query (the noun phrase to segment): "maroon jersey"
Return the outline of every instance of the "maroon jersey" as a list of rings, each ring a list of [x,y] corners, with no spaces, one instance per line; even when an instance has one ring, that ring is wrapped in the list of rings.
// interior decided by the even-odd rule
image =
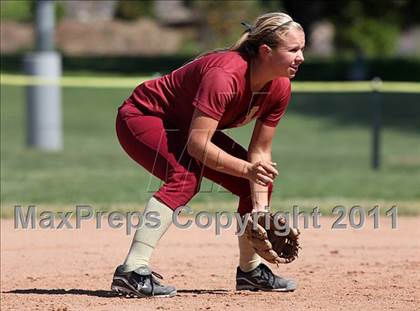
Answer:
[[[241,126],[256,118],[269,126],[276,126],[286,109],[290,98],[291,89],[289,78],[281,77],[268,82],[259,93],[252,93],[250,86],[249,59],[234,51],[223,51],[206,55],[190,62],[169,74],[156,79],[145,82],[137,86],[128,100],[134,104],[141,110],[148,114],[158,116],[168,121],[183,131],[188,131],[195,107],[219,122],[218,129],[223,129]]]

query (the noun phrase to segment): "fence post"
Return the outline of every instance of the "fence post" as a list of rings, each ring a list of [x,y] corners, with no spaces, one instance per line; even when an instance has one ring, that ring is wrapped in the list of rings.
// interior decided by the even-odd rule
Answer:
[[[372,94],[371,96],[372,100],[372,149],[371,162],[373,170],[379,170],[380,166],[381,158],[380,154],[381,130],[381,122],[382,100],[381,88],[382,86],[382,80],[376,76],[371,82]]]
[[[43,150],[56,151],[63,149],[62,132],[61,88],[58,83],[61,76],[61,58],[60,54],[54,51],[54,29],[55,25],[54,16],[54,2],[51,0],[36,0],[36,50],[35,52],[29,53],[24,57],[24,69],[25,73],[31,76],[48,81],[49,83],[30,85],[26,87],[26,138],[28,146]]]

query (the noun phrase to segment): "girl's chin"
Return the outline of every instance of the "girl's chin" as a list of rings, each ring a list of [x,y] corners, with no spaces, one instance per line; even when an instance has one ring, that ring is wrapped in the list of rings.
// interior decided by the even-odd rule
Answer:
[[[283,70],[282,72],[278,72],[277,77],[286,77],[290,79],[295,77],[297,71],[291,68],[286,69],[288,70]]]
[[[288,73],[289,78],[294,78],[296,76],[297,70],[293,69],[294,68],[289,68]]]

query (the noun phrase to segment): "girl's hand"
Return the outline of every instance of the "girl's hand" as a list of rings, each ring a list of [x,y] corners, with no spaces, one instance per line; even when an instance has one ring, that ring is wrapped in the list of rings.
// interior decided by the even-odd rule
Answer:
[[[247,170],[246,174],[246,178],[253,182],[254,182],[262,186],[267,186],[274,181],[275,177],[279,174],[275,167],[277,163],[266,161],[261,160],[250,165]]]

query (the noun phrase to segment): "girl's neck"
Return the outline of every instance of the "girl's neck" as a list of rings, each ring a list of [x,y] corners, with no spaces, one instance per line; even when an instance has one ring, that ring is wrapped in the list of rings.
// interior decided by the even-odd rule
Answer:
[[[259,62],[258,58],[252,58],[250,61],[250,81],[251,91],[254,92],[259,92],[266,84],[267,83],[273,79],[269,74],[266,73],[270,72]]]

